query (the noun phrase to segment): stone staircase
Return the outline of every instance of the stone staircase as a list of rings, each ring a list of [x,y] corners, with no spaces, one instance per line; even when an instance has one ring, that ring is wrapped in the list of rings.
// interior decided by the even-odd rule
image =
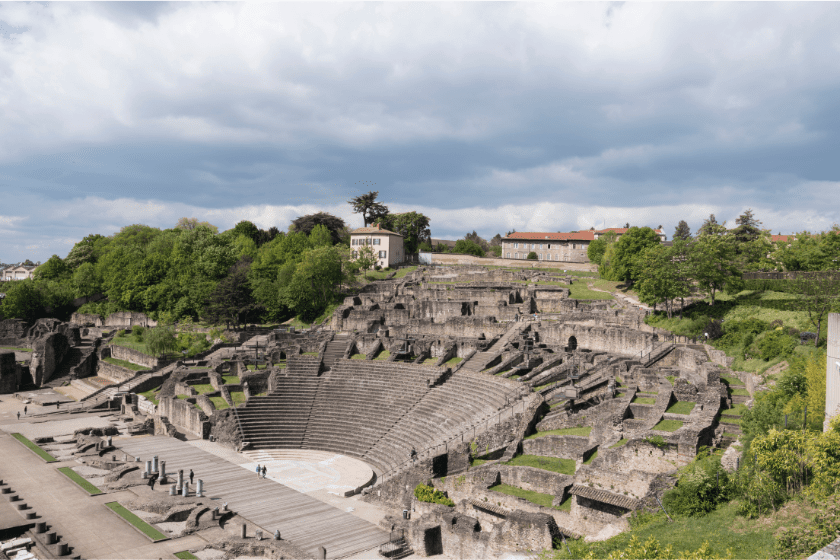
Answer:
[[[390,559],[403,559],[415,553],[409,546],[403,537],[400,538],[383,544],[380,546],[379,551],[380,556]]]
[[[461,371],[480,372],[486,369],[488,363],[499,354],[508,342],[508,341],[531,328],[529,323],[514,323],[502,337],[494,343],[485,351],[473,354],[463,365]]]
[[[322,361],[326,369],[331,370],[336,361],[344,357],[348,344],[351,342],[352,338],[349,334],[336,334],[332,341],[328,342],[323,355]]]

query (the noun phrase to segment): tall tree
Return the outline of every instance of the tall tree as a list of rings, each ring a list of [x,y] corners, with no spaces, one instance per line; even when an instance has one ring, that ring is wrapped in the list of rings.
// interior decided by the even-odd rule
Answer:
[[[311,231],[309,235],[309,240],[312,247],[314,248],[326,246],[327,247],[333,245],[330,232],[324,225],[318,224]]]
[[[798,292],[802,294],[809,319],[816,329],[815,347],[819,344],[821,325],[826,315],[835,305],[840,294],[840,273],[835,271],[807,273],[800,273],[793,282]]]
[[[431,240],[429,227],[430,219],[426,216],[417,212],[405,212],[407,213],[389,214],[381,217],[380,222],[383,228],[393,231],[403,236],[404,247],[406,254],[412,254],[417,252],[420,244]]]
[[[731,234],[727,232],[724,225],[715,224],[706,229],[713,232],[700,234],[694,244],[691,253],[691,264],[692,276],[696,281],[701,291],[709,295],[711,299],[709,305],[714,305],[716,293],[724,288],[728,279],[740,273],[733,264],[734,252],[734,245]]]
[[[144,334],[145,342],[147,347],[154,355],[161,356],[174,351],[178,348],[178,342],[175,333],[174,325],[160,325],[148,330]]]
[[[661,244],[660,238],[650,227],[632,227],[613,244],[609,245],[602,259],[603,277],[616,281],[635,282],[634,260],[645,248]]]
[[[502,238],[501,234],[497,233],[492,239],[491,237],[490,244],[492,246],[501,246],[502,242]]]
[[[685,220],[681,220],[676,227],[673,236],[674,240],[678,239],[687,240],[691,238],[691,232],[689,226]]]
[[[227,276],[221,280],[210,294],[204,310],[207,317],[213,323],[224,322],[229,328],[232,324],[236,328],[248,319],[248,315],[252,314],[257,307],[250,286],[248,277],[251,261],[250,257],[243,257],[235,264],[230,269]]]
[[[244,219],[236,224],[233,229],[233,237],[240,235],[244,235],[252,240],[256,243],[260,234],[259,228],[251,222]]]
[[[214,234],[218,232],[218,227],[213,225],[208,222],[204,221],[198,221],[198,219],[193,217],[192,218],[182,217],[178,221],[175,227],[176,229],[191,230],[195,229],[200,226],[205,226],[209,228]]]
[[[706,234],[714,233],[719,231],[720,224],[718,224],[714,214],[710,214],[709,218],[706,219],[698,230],[697,234],[698,236]]]
[[[743,214],[736,219],[736,227],[732,232],[737,243],[748,243],[757,239],[762,233],[760,226],[762,222],[756,219],[753,214],[752,209],[746,209]]]
[[[337,244],[341,239],[345,227],[345,223],[341,218],[325,212],[318,212],[318,213],[302,216],[295,219],[292,223],[295,232],[300,232],[308,236],[317,225],[323,225],[328,229],[332,238],[332,243]]]
[[[371,191],[367,193],[353,198],[348,202],[353,208],[353,212],[362,214],[365,226],[374,223],[380,218],[386,216],[389,212],[387,207],[383,204],[376,201],[379,191]]]
[[[92,234],[87,236],[77,243],[73,247],[64,260],[70,268],[75,269],[84,263],[90,263],[95,264],[102,254],[105,246],[111,241],[104,236],[97,234]]]
[[[37,279],[44,279],[60,281],[68,279],[71,273],[70,269],[62,259],[56,255],[52,255],[48,260],[33,271],[33,277]]]

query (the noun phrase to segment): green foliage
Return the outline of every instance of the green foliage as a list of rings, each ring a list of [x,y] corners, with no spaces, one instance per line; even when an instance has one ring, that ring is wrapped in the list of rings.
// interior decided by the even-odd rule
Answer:
[[[74,471],[69,467],[61,467],[56,469],[63,474],[91,495],[99,494],[103,492],[87,480]]]
[[[322,247],[330,247],[333,243],[331,234],[328,228],[322,224],[317,224],[312,230],[309,235],[310,244],[313,248]]]
[[[480,245],[472,241],[464,239],[459,239],[452,250],[453,253],[460,254],[467,254],[479,257],[484,257],[485,252]]]
[[[602,236],[589,243],[587,250],[587,256],[590,261],[600,267],[602,263],[602,260],[608,244],[608,240],[606,236]]]
[[[490,491],[496,492],[521,498],[540,506],[550,508],[552,504],[554,497],[552,494],[540,493],[535,491],[527,490],[515,486],[504,484],[500,484],[489,488]]]
[[[684,423],[680,421],[672,420],[662,420],[652,428],[654,430],[672,432],[677,430],[682,427]]]
[[[124,507],[117,502],[111,502],[104,504],[106,506],[139,530],[153,541],[165,540],[167,537]]]
[[[705,515],[714,510],[721,504],[729,500],[733,490],[733,484],[727,471],[721,467],[719,456],[702,451],[688,465],[680,470],[677,486],[666,492],[663,498],[663,503],[669,513],[678,515],[695,516]]]
[[[632,227],[613,244],[609,244],[601,260],[602,264],[598,271],[604,279],[628,282],[634,282],[637,276],[633,260],[647,248],[659,245],[661,241],[658,235],[650,227]]]
[[[152,354],[156,356],[160,356],[173,351],[178,348],[178,342],[175,336],[174,327],[170,326],[161,325],[148,330],[145,343]]]
[[[653,436],[649,436],[645,437],[645,441],[650,444],[661,449],[667,448],[668,444],[661,435],[655,435]]]
[[[537,256],[536,252],[530,251],[526,257],[527,260],[538,260],[538,256]]]
[[[69,279],[72,271],[58,255],[52,255],[47,261],[36,268],[33,274],[33,278],[38,279],[43,279],[59,281]]]
[[[782,527],[776,539],[775,558],[803,558],[808,557],[835,540],[840,530],[840,496],[834,495],[818,506],[815,516],[806,523],[798,523],[790,527]]]
[[[758,352],[751,352],[755,354],[761,359],[768,361],[777,357],[786,357],[790,356],[796,347],[798,342],[796,339],[779,330],[775,330],[763,333],[755,339],[754,343],[750,348],[755,347]]]
[[[403,236],[403,241],[405,254],[412,254],[418,252],[420,244],[428,244],[430,248],[431,238],[429,226],[431,219],[419,212],[411,212],[384,215],[380,220],[382,227],[399,234]]]
[[[57,460],[52,456],[20,433],[10,433],[11,436],[44,460],[46,462],[54,462]]]
[[[297,218],[293,221],[291,230],[305,236],[309,236],[314,229],[319,225],[324,227],[329,231],[331,239],[331,245],[339,243],[346,227],[345,222],[340,218],[325,212],[318,212],[318,213],[302,216]]]
[[[453,508],[456,504],[442,492],[433,488],[433,487],[423,484],[418,484],[414,490],[414,494],[417,499],[424,502],[442,504]]]
[[[540,431],[526,437],[525,439],[532,439],[552,435],[571,435],[588,437],[593,427],[588,427],[577,426],[579,427],[565,428],[552,430]]]
[[[532,455],[519,455],[505,463],[512,466],[526,466],[563,474],[574,475],[575,471],[575,461],[571,459],[565,459]]]

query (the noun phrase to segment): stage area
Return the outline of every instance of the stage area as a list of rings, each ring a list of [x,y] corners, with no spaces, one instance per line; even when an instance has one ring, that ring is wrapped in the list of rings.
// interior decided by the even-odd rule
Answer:
[[[326,548],[328,558],[343,557],[374,549],[388,540],[388,533],[371,523],[274,480],[259,479],[255,472],[256,461],[216,444],[204,441],[188,442],[162,436],[142,436],[114,440],[114,444],[130,455],[145,461],[156,455],[166,463],[167,474],[175,474],[182,468],[187,474],[192,468],[196,479],[203,479],[208,496],[228,503],[231,509],[270,533],[279,528],[282,537],[315,556],[320,545]],[[298,459],[280,459],[276,474],[286,473],[291,480],[312,480],[314,471],[329,473],[328,467],[341,460],[336,458],[324,465],[320,464],[331,459],[316,455],[316,461]],[[319,475],[323,485],[331,484],[330,474]],[[319,465],[308,469],[307,464]],[[288,468],[282,469],[283,460]],[[329,454],[334,458],[344,456]],[[342,484],[339,476],[337,484]],[[272,468],[269,463],[269,475]]]
[[[356,459],[332,452],[301,449],[297,450],[269,450],[247,451],[242,454],[252,462],[241,465],[254,472],[257,465],[265,465],[267,469],[267,477],[300,492],[323,490],[343,496],[345,492],[365,486],[373,482],[374,473],[370,466]]]

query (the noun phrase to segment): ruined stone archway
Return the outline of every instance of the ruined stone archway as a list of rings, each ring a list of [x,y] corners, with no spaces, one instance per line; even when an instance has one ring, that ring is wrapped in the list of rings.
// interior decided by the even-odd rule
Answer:
[[[577,349],[578,345],[578,343],[576,337],[572,335],[569,338],[567,346],[568,351],[573,351]]]

